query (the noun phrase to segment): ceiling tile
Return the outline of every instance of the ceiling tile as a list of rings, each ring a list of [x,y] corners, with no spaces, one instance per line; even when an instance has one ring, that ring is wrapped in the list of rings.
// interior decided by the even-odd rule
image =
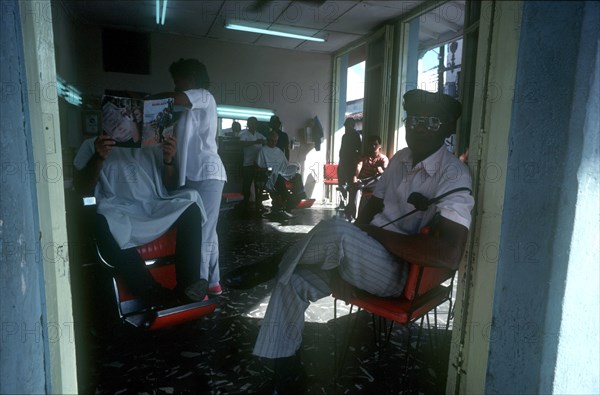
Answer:
[[[420,1],[329,0],[325,1],[287,0],[168,0],[165,26],[157,26],[155,22],[155,0],[61,0],[61,4],[82,23],[127,30],[172,33],[198,37],[204,37],[231,42],[271,46],[281,48],[331,53],[371,33],[385,21],[396,19],[424,2]],[[233,31],[224,29],[225,19],[233,19],[319,30],[318,36],[322,35],[327,37],[326,43],[319,43]],[[438,14],[428,14],[422,17],[424,29],[428,29],[430,36],[443,37],[449,34],[454,34],[461,25],[464,17],[464,1],[450,1],[439,8]],[[258,3],[263,4],[259,9],[255,7]]]

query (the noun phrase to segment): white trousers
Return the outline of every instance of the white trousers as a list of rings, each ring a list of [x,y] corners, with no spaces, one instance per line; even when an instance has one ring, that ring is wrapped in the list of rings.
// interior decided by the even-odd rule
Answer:
[[[207,217],[202,229],[202,243],[201,256],[200,277],[208,281],[210,287],[215,286],[219,283],[220,279],[219,258],[219,245],[217,231],[217,226],[223,189],[225,182],[220,180],[208,179],[210,180],[196,181],[186,180],[185,187],[195,189],[200,195]]]
[[[280,358],[294,355],[301,345],[304,322],[304,314],[310,303],[331,294],[330,281],[333,270],[337,270],[342,279],[351,284],[370,293],[385,297],[396,297],[402,294],[407,274],[407,265],[400,262],[385,249],[381,244],[354,225],[337,217],[320,223],[311,230],[304,239],[293,245],[283,256],[277,281],[264,317],[254,349],[254,355],[269,358]]]

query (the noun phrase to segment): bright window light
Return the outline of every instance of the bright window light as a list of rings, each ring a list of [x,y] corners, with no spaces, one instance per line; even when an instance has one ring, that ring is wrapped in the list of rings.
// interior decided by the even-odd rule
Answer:
[[[305,40],[319,42],[325,42],[325,39],[308,35],[294,33],[285,30],[293,29],[292,27],[288,27],[281,25],[271,25],[271,26],[264,24],[251,24],[247,22],[230,21],[226,21],[225,28],[228,29],[249,32],[284,37]],[[302,29],[302,30],[315,35],[318,31],[310,31],[307,29]]]

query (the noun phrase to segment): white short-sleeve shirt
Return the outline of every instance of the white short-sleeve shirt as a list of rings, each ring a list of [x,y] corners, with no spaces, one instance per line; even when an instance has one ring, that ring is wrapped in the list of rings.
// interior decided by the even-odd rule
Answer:
[[[374,191],[374,196],[383,199],[384,207],[383,211],[375,216],[371,224],[377,226],[382,226],[413,210],[415,207],[407,201],[411,193],[418,192],[430,199],[437,197],[451,190],[458,188],[471,188],[471,177],[468,167],[443,147],[413,167],[411,150],[407,148],[397,152],[391,160]],[[474,200],[469,191],[461,191],[450,194],[431,206],[425,211],[419,211],[385,227],[389,230],[405,234],[414,234],[429,223],[437,212],[445,218],[469,228],[471,221],[471,210],[474,205]]]
[[[192,104],[191,109],[184,110],[178,121],[175,135],[177,139],[177,157],[179,169],[179,180],[180,186],[185,184],[186,179],[193,181],[202,181],[211,179],[227,181],[226,171],[218,154],[218,148],[216,139],[217,127],[217,116],[216,103],[211,93],[204,89],[192,89],[184,92]]]
[[[280,175],[284,178],[290,180],[294,175],[298,173],[299,169],[297,165],[291,164],[288,162],[282,150],[276,147],[263,146],[259,151],[257,161],[257,165],[262,168],[271,168],[272,170],[266,185],[266,190],[273,190],[278,175]]]
[[[258,154],[262,146],[259,144],[252,144],[254,145],[243,146],[243,166],[250,166],[255,165],[257,160]],[[251,133],[249,130],[245,130],[240,133],[240,141],[265,141],[264,136],[258,132]]]

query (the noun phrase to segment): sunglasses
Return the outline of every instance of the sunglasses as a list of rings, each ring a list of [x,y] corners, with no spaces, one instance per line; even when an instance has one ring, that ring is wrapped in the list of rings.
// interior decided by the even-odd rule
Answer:
[[[438,117],[431,117],[407,116],[404,121],[407,127],[413,129],[417,127],[418,125],[422,123],[428,131],[438,131],[443,123],[442,123]]]

